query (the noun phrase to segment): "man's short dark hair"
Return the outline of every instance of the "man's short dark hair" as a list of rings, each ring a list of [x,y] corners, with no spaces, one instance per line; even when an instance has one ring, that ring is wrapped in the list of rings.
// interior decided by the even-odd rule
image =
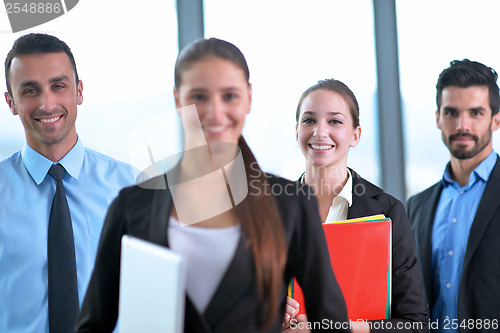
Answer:
[[[76,84],[78,84],[79,80],[75,60],[71,50],[66,43],[53,36],[45,34],[37,34],[33,33],[22,36],[15,41],[5,60],[5,76],[8,93],[12,96],[11,86],[9,80],[11,65],[14,58],[18,56],[34,54],[55,53],[63,52],[67,54],[70,60],[74,70],[76,79]]]
[[[436,87],[437,89],[436,100],[439,113],[439,111],[441,104],[442,93],[443,89],[450,86],[454,86],[462,88],[467,88],[473,86],[486,86],[489,91],[489,104],[492,112],[492,116],[498,113],[500,108],[500,97],[499,88],[497,84],[498,74],[494,69],[481,63],[464,59],[463,61],[455,60],[450,63],[450,67],[443,70],[439,76]]]

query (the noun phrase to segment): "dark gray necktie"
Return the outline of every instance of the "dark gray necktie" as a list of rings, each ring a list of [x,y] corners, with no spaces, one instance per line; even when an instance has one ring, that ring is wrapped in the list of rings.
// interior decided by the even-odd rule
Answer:
[[[48,232],[48,246],[47,250],[48,258],[48,292],[49,314],[49,329],[50,333],[60,333],[73,332],[79,309],[74,240],[71,218],[69,209],[63,185],[62,179],[66,171],[60,164],[54,164],[50,169],[48,173],[56,182],[56,191],[51,207]]]

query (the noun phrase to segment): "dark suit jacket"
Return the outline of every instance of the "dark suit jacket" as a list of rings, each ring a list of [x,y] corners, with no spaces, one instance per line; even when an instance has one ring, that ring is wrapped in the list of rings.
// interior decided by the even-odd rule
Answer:
[[[424,293],[418,264],[415,256],[413,236],[403,204],[398,200],[385,192],[381,189],[362,178],[355,172],[351,170],[353,177],[353,201],[351,206],[348,210],[348,219],[379,214],[383,214],[392,220],[392,292],[391,321],[393,329],[405,322],[420,322],[414,329],[398,330],[403,331],[425,332],[427,328],[427,317]],[[372,328],[372,332],[391,332],[391,330],[377,329]]]
[[[463,266],[458,303],[459,324],[462,320],[475,319],[495,319],[499,320],[500,316],[500,159],[498,159],[490,175],[470,230]],[[428,302],[433,300],[431,263],[432,251],[431,236],[435,213],[443,186],[441,181],[409,199],[407,205],[408,213],[417,244],[417,255],[421,264],[425,288]],[[460,331],[471,331],[480,332],[482,329],[470,329],[464,330],[460,327]]]
[[[145,189],[138,186],[123,189],[110,207],[102,233],[94,269],[77,324],[76,332],[111,332],[116,324],[118,311],[119,275],[120,263],[120,242],[122,235],[129,234],[168,247],[167,235],[172,199],[169,189],[159,190]],[[288,248],[288,260],[283,278],[282,301],[279,313],[272,326],[265,332],[280,332],[284,314],[287,286],[292,276],[296,276],[299,282],[304,288],[307,308],[311,311],[309,319],[320,323],[325,318],[334,322],[347,322],[347,314],[342,294],[332,271],[326,243],[317,208],[317,200],[311,194],[310,188],[276,177],[269,177],[270,185],[282,220]],[[259,320],[265,312],[258,304],[253,257],[247,246],[247,239],[243,231],[233,259],[205,313],[200,314],[187,296],[186,302],[185,323],[185,333],[196,332],[259,332],[258,325]],[[255,195],[251,188],[248,195]],[[156,181],[164,179],[160,176]]]

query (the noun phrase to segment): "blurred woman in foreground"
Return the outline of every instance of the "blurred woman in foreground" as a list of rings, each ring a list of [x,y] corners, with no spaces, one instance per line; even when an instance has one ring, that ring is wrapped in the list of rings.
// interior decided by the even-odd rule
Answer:
[[[185,130],[185,153],[179,164],[164,176],[149,181],[145,184],[124,189],[110,207],[102,234],[95,267],[82,308],[76,332],[112,332],[117,319],[121,235],[128,234],[166,246],[183,255],[187,262],[187,293],[184,332],[280,332],[284,315],[287,283],[294,274],[303,287],[310,320],[318,323],[325,319],[333,323],[325,331],[348,331],[346,310],[342,295],[331,268],[315,199],[309,200],[296,184],[296,191],[274,196],[272,188],[290,188],[294,183],[281,178],[264,174],[241,134],[251,103],[251,88],[246,60],[238,48],[227,42],[214,38],[195,41],[179,53],[175,68],[175,99]],[[222,167],[225,173],[221,183],[216,178]],[[193,103],[196,108],[194,115],[185,114]],[[223,202],[229,193],[232,199],[227,209]],[[166,189],[158,185],[167,180]],[[206,206],[204,200],[210,200],[211,204]]]

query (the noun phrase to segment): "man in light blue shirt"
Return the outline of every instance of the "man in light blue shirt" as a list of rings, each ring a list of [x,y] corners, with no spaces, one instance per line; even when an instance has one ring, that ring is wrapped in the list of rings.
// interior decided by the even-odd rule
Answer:
[[[417,250],[422,269],[431,318],[430,327],[435,332],[467,332],[498,331],[500,315],[500,193],[500,164],[492,146],[492,132],[500,128],[500,101],[497,72],[483,64],[465,59],[451,62],[451,66],[442,72],[437,82],[437,126],[441,131],[443,141],[450,152],[450,161],[446,167],[442,180],[433,186],[408,200],[408,214],[415,234]]]
[[[69,46],[55,37],[42,34],[30,34],[19,38],[14,44],[5,61],[7,91],[5,97],[12,113],[19,116],[25,130],[26,142],[21,151],[0,162],[0,332],[49,332],[47,246],[49,216],[56,189],[55,181],[47,172],[56,161],[67,170],[62,181],[70,212],[74,239],[78,297],[81,306],[93,267],[99,239],[108,206],[121,188],[135,183],[131,166],[84,147],[76,132],[75,123],[78,105],[82,103],[83,84],[78,78],[75,62]]]

